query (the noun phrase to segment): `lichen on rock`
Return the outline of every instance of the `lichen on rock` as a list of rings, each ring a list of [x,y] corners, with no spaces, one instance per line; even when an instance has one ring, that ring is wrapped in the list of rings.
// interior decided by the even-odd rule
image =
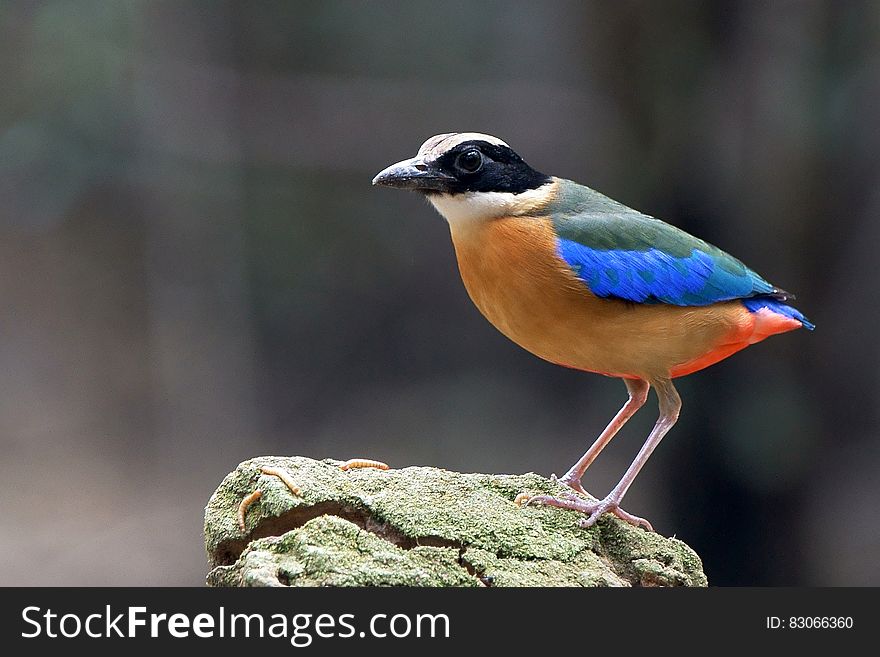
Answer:
[[[366,469],[342,471],[335,460],[317,461],[302,457],[261,457],[241,463],[218,487],[205,510],[205,540],[210,569],[207,582],[218,586],[707,586],[699,557],[685,543],[634,527],[606,513],[591,529],[579,527],[579,514],[551,507],[519,506],[512,502],[519,492],[559,494],[564,486],[532,473],[521,475],[464,474],[430,467],[412,467],[388,470]],[[237,524],[239,502],[258,488],[263,496],[247,510],[244,533]],[[261,473],[264,466],[286,469],[301,491],[295,496],[278,477]]]

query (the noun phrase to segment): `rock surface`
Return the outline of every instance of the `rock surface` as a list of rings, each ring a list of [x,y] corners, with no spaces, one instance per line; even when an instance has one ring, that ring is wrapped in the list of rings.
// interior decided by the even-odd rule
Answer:
[[[520,507],[512,501],[520,493],[557,493],[568,489],[536,474],[514,475],[466,474],[428,467],[340,470],[338,460],[317,461],[302,457],[260,457],[242,463],[224,479],[207,504],[205,519],[205,540],[210,569],[206,582],[213,586],[645,586],[707,586],[699,556],[683,542],[630,526],[607,513],[589,530],[579,527],[579,513],[548,507]],[[295,496],[277,476],[261,473],[263,465],[286,470],[301,492]],[[239,504],[256,489],[263,495],[246,510],[246,530],[242,533],[237,521]]]

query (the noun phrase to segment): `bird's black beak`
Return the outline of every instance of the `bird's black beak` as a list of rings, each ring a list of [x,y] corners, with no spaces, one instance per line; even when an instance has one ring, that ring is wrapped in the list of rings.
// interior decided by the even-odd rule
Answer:
[[[420,191],[445,191],[456,178],[439,169],[436,165],[430,162],[426,162],[419,156],[399,162],[388,167],[375,176],[371,183],[375,185]]]

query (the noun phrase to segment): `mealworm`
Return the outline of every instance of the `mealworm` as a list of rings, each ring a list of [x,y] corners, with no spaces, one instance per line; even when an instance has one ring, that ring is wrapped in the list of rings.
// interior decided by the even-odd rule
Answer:
[[[288,472],[282,469],[271,466],[262,466],[260,471],[264,474],[278,477],[288,488],[293,494],[299,496],[301,491],[301,490],[293,481]]]
[[[256,502],[262,497],[262,490],[256,490],[249,495],[243,498],[238,508],[238,523],[242,532],[245,532],[246,528],[246,514],[250,506]]]
[[[514,499],[513,502],[519,506],[522,506],[524,502],[527,502],[532,496],[528,493],[523,492],[518,494]]]
[[[345,472],[351,469],[372,468],[376,468],[382,470],[388,470],[389,466],[383,462],[369,459],[356,458],[354,459],[350,459],[338,467]]]

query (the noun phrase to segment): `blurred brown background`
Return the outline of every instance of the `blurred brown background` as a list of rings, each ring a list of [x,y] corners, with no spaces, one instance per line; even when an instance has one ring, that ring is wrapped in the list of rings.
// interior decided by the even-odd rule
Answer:
[[[637,479],[625,506],[693,545],[715,585],[880,585],[880,480],[877,257],[880,237],[880,5],[876,2],[180,2],[60,0],[0,3],[0,447],[0,584],[201,585],[205,570],[201,532],[202,508],[219,480],[241,460],[263,454],[380,458],[394,465],[427,464],[470,471],[563,473],[624,401],[622,383],[545,364],[501,337],[472,307],[459,280],[445,222],[416,195],[371,188],[370,177],[438,132],[476,130],[501,136],[540,170],[577,180],[716,243],[793,293],[819,329],[774,338],[681,383],[683,418]],[[657,415],[654,398],[588,472],[586,487],[601,497],[623,473]]]

